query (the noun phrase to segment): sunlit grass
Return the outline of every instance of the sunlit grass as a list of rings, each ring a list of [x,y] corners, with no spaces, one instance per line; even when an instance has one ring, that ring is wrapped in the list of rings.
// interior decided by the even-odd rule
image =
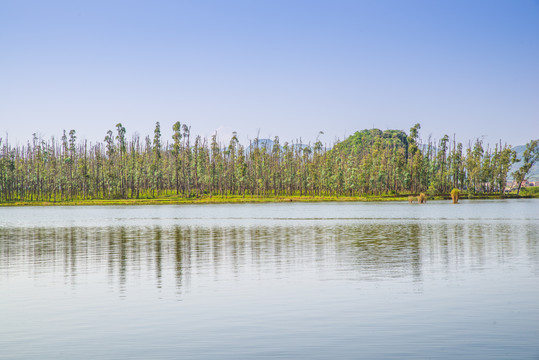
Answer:
[[[68,201],[58,201],[54,202],[44,201],[16,201],[0,203],[0,206],[23,206],[34,205],[38,206],[61,205],[143,205],[188,204],[206,204],[229,203],[257,203],[280,202],[325,202],[336,201],[340,202],[361,201],[401,201],[406,200],[406,196],[364,196],[360,197],[328,196],[236,196],[208,196],[187,198],[179,196],[174,196],[168,195],[160,197],[139,199],[84,199]]]
[[[331,196],[327,195],[319,196],[306,195],[284,196],[279,196],[271,195],[267,196],[215,195],[211,196],[207,195],[196,197],[185,197],[184,196],[168,193],[153,197],[147,195],[138,199],[80,199],[65,201],[22,201],[18,200],[5,202],[0,202],[0,206],[78,206],[101,205],[163,205],[186,204],[208,204],[231,203],[247,203],[320,202],[390,202],[397,201],[424,204],[427,200],[427,196],[425,193],[415,194],[400,194],[396,195],[392,194],[372,195],[350,196]],[[494,194],[475,196],[460,192],[458,199],[500,199],[500,194]],[[521,196],[517,196],[513,194],[506,195],[506,198],[539,197],[539,192],[521,192]],[[442,194],[428,197],[429,200],[451,200],[450,194]]]

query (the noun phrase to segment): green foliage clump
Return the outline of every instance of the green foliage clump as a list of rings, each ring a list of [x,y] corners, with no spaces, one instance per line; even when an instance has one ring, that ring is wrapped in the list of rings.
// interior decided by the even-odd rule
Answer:
[[[408,148],[407,134],[400,130],[388,130],[382,131],[378,129],[366,129],[364,130],[355,132],[354,134],[343,141],[335,145],[334,152],[343,151],[346,153],[359,153],[369,151],[376,142],[378,142],[384,145],[392,145],[404,149]]]
[[[459,189],[455,188],[451,190],[451,196],[453,204],[457,204],[459,199],[460,191]]]
[[[536,186],[532,187],[525,187],[521,189],[520,193],[524,196],[526,196],[539,197],[539,186]]]

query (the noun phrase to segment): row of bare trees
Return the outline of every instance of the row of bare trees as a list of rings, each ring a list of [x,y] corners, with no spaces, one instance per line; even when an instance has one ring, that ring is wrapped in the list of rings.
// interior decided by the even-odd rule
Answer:
[[[277,136],[270,147],[255,138],[248,146],[241,145],[235,133],[227,145],[219,143],[215,134],[209,139],[191,135],[191,127],[178,122],[173,125],[172,141],[163,141],[159,122],[155,125],[154,136],[126,138],[126,129],[118,123],[114,132],[109,130],[103,142],[94,144],[77,140],[75,129],[64,133],[60,139],[43,140],[35,136],[24,146],[13,146],[0,140],[0,201],[33,200],[56,201],[83,199],[103,199],[144,198],[176,194],[186,197],[239,195],[244,196],[353,196],[388,193],[417,193],[423,191],[434,193],[447,193],[454,187],[484,193],[503,192],[511,164],[515,161],[515,152],[507,145],[497,144],[493,147],[485,146],[481,140],[477,140],[466,147],[445,135],[441,140],[422,142],[419,137],[419,123],[414,126],[408,135],[397,131],[393,137],[372,136],[361,148],[350,147],[346,140],[330,148],[317,141],[313,144],[281,143]]]

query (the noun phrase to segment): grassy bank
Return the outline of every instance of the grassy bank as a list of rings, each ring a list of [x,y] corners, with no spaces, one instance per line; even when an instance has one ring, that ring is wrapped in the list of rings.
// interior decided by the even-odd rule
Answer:
[[[243,197],[241,196],[208,196],[187,198],[175,195],[169,195],[150,198],[128,199],[83,199],[67,201],[17,201],[1,202],[0,206],[77,206],[100,205],[162,205],[185,204],[206,204],[229,203],[257,203],[280,202],[376,202],[399,201],[408,201],[409,194],[401,194],[397,195],[369,195],[356,197],[336,196],[250,196]],[[498,199],[501,197],[497,194],[489,195],[485,194],[479,195],[471,195],[463,193],[460,197],[461,200],[466,199]],[[521,193],[521,195],[511,194],[506,195],[506,198],[539,198],[539,193]],[[427,200],[451,200],[450,194],[442,194],[435,196],[429,196]]]

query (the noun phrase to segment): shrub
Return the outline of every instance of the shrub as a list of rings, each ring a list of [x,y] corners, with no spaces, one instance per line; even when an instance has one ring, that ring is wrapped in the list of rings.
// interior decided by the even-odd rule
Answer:
[[[451,196],[453,204],[457,204],[459,199],[460,191],[459,189],[455,188],[451,190]]]
[[[537,186],[533,187],[525,187],[521,189],[521,193],[524,195],[538,195],[539,193],[539,187]]]

